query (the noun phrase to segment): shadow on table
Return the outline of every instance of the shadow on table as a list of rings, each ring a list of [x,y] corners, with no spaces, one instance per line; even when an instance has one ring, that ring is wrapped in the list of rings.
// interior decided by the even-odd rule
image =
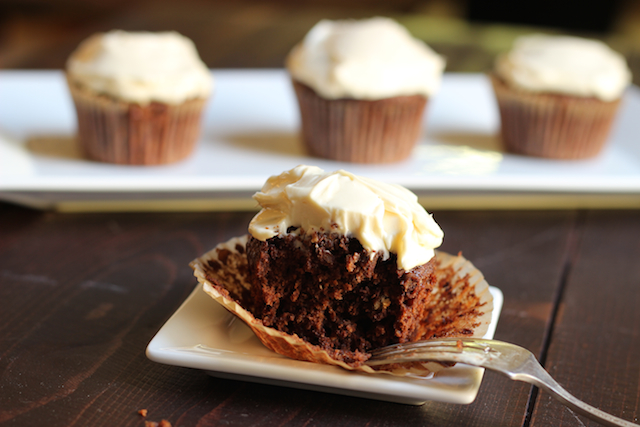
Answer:
[[[242,134],[232,135],[225,138],[232,145],[249,150],[255,151],[270,152],[274,154],[290,156],[306,156],[304,148],[300,143],[297,134],[279,133],[261,133],[259,134]],[[28,137],[26,144],[26,148],[32,154],[52,158],[72,160],[83,160],[84,158],[75,136],[64,136],[60,135],[54,136],[42,135]]]
[[[307,156],[306,151],[300,140],[299,135],[294,133],[253,133],[251,134],[235,134],[225,138],[231,145],[248,150],[266,152],[278,155],[291,156]],[[75,136],[50,135],[39,135],[28,137],[26,147],[30,153],[45,157],[73,160],[83,160],[83,156]],[[497,135],[462,133],[437,133],[429,136],[430,141],[453,146],[467,146],[478,150],[482,150],[502,152],[501,143]]]
[[[256,150],[264,152],[269,152],[274,154],[290,156],[308,156],[301,142],[298,134],[290,133],[257,133],[253,134],[237,134],[225,137],[232,145],[249,150]]]
[[[47,157],[63,159],[78,160],[85,160],[74,136],[49,136],[41,135],[39,136],[33,136],[28,138],[26,144],[27,149],[33,154]]]
[[[276,154],[294,156],[306,156],[307,154],[298,134],[288,133],[258,133],[254,134],[238,134],[225,137],[233,145],[251,150],[267,151]],[[431,141],[446,145],[457,146],[465,146],[480,150],[503,152],[502,144],[498,135],[488,134],[466,133],[449,133],[448,132],[431,134],[428,137]]]

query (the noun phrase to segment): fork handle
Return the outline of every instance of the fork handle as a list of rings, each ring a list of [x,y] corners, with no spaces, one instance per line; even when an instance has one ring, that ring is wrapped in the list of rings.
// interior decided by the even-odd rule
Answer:
[[[615,427],[638,427],[638,425],[614,416],[590,405],[576,398],[557,383],[549,373],[540,365],[534,360],[530,363],[526,372],[509,375],[512,379],[530,383],[544,390],[568,407],[578,413],[598,422],[603,425]]]

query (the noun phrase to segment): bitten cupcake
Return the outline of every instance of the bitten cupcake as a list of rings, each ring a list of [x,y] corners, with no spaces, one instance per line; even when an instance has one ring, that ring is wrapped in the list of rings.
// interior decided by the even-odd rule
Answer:
[[[248,234],[223,243],[190,263],[205,292],[249,325],[265,346],[280,354],[296,359],[373,372],[372,368],[364,364],[373,349],[396,343],[443,337],[466,336],[483,336],[487,329],[493,308],[491,295],[481,273],[460,255],[452,256],[436,250],[445,235],[432,216],[418,203],[416,195],[402,187],[354,175],[343,170],[328,173],[317,167],[301,165],[293,169],[271,177],[254,197],[263,209],[249,222]],[[424,375],[435,367],[422,366],[409,367],[416,375]],[[394,374],[403,375],[407,372],[387,366]]]
[[[599,41],[567,36],[552,36],[537,34],[518,38],[510,52],[498,57],[494,73],[491,77],[501,115],[501,134],[505,150],[514,153],[555,159],[581,159],[594,157],[600,153],[607,140],[624,91],[631,80],[631,74],[623,57]]]
[[[199,57],[195,46],[191,40],[175,32],[165,32],[159,33],[113,31],[94,35],[81,43],[68,59],[66,72],[67,82],[77,111],[78,135],[80,146],[87,157],[94,160],[118,164],[149,165],[172,163],[183,159],[191,154],[199,137],[202,112],[213,87],[213,80],[209,70]]]
[[[339,161],[365,163],[386,163],[399,161],[409,157],[422,131],[425,108],[428,100],[439,87],[445,64],[445,60],[420,40],[413,38],[405,28],[391,19],[378,17],[359,21],[321,21],[313,27],[303,40],[293,48],[286,60],[286,66],[292,78],[300,109],[303,142],[311,155]]]

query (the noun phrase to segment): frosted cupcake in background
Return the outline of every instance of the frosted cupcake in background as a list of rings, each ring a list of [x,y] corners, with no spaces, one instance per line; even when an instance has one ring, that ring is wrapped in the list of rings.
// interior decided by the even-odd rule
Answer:
[[[425,108],[428,100],[440,86],[445,61],[420,40],[413,38],[403,26],[388,18],[372,18],[358,21],[321,21],[312,28],[302,41],[293,48],[286,60],[286,66],[292,78],[300,109],[303,142],[311,155],[340,161],[364,163],[385,163],[399,161],[409,157],[422,131]]]
[[[623,57],[599,41],[567,36],[552,36],[537,34],[517,38],[510,52],[498,57],[492,81],[501,115],[501,136],[506,150],[515,153],[541,157],[563,159],[580,159],[593,157],[600,153],[607,140],[624,91],[631,81],[631,74]]]
[[[199,136],[202,111],[213,88],[213,81],[210,71],[200,59],[192,41],[176,32],[157,33],[112,31],[94,35],[83,42],[68,59],[66,72],[67,80],[76,109],[78,122],[78,136],[81,147],[87,157],[98,161],[121,164],[144,165],[164,164],[179,161],[192,153]]]

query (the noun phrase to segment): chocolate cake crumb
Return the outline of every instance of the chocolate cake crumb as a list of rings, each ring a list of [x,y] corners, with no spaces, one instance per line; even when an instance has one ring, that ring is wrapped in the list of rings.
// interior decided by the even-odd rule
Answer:
[[[332,357],[350,364],[358,364],[367,359],[369,350],[391,344],[415,340],[421,331],[421,322],[435,281],[434,260],[407,271],[397,268],[397,258],[393,253],[384,261],[381,254],[364,249],[357,239],[335,234],[312,232],[279,236],[263,241],[250,237],[246,249],[251,286],[251,299],[245,299],[245,307],[266,326],[300,338],[327,351]]]

